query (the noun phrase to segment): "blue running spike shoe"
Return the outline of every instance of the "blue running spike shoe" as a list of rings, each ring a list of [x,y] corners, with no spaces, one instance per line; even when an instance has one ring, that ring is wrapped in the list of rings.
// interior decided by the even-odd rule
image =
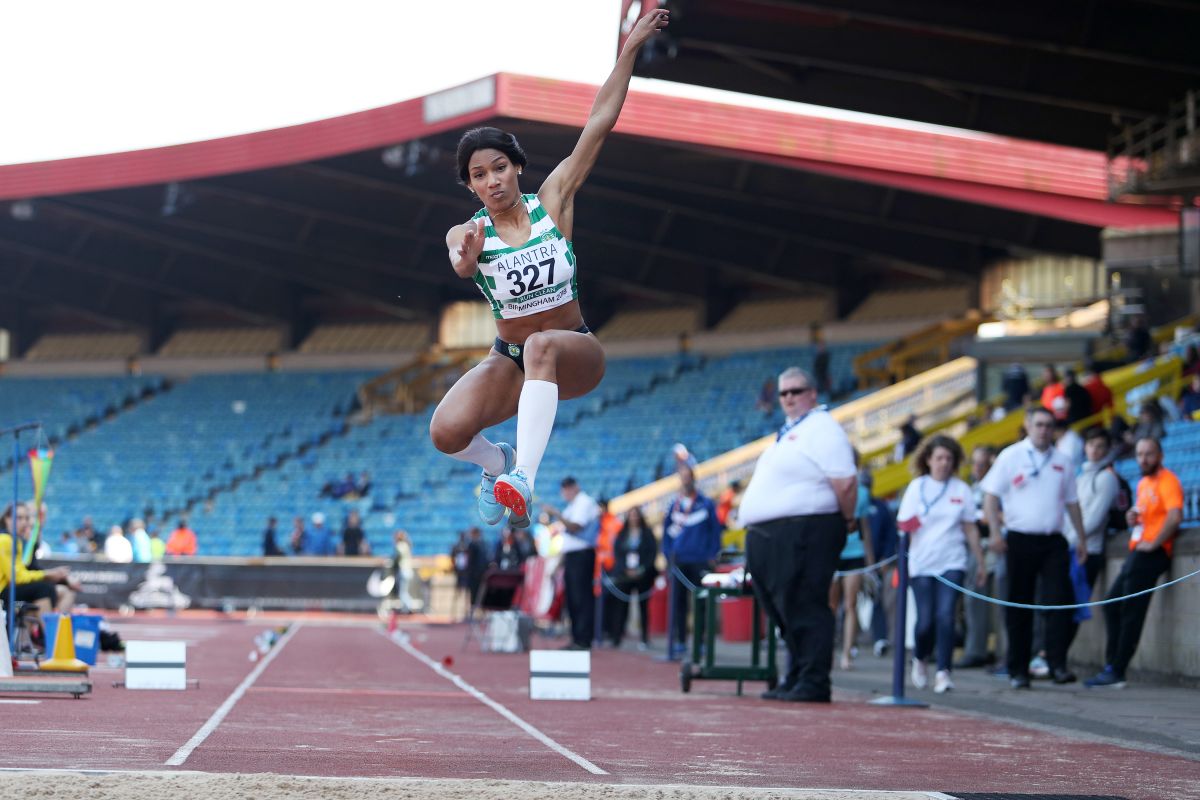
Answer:
[[[478,509],[481,520],[487,525],[495,525],[501,522],[505,513],[505,507],[497,501],[494,495],[494,487],[498,478],[484,471],[482,476],[478,501]],[[501,475],[508,473],[515,465],[515,451],[511,445],[502,442],[497,444],[504,455],[504,465]]]
[[[515,525],[524,518],[527,525],[532,504],[532,497],[528,482],[524,474],[519,468],[497,478],[493,489],[495,500],[502,506],[510,510],[510,523]]]

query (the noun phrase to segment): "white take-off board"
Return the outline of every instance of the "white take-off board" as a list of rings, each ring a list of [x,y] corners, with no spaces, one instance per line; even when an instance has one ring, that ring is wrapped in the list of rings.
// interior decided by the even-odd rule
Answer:
[[[586,651],[532,650],[530,654],[530,698],[542,700],[590,700],[590,653]]]
[[[125,651],[125,687],[132,689],[185,690],[187,685],[186,670],[186,641],[127,641]]]

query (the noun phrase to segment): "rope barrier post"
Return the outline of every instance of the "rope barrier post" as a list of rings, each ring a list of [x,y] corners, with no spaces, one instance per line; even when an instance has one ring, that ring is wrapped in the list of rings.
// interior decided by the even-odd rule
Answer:
[[[657,660],[669,662],[679,661],[680,657],[675,654],[674,626],[674,616],[675,594],[674,588],[676,579],[674,553],[668,558],[667,581],[667,648],[666,653]]]
[[[907,536],[902,530],[899,534],[897,561],[898,583],[895,607],[895,627],[893,647],[894,653],[892,695],[872,699],[870,703],[876,705],[918,708],[928,707],[927,703],[904,697],[904,672],[906,657],[906,621],[908,578],[907,553]]]

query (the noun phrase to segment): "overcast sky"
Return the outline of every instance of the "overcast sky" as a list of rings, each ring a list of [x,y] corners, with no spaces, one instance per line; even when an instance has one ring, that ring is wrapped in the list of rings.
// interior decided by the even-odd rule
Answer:
[[[10,0],[0,4],[0,163],[18,163],[176,144],[300,123],[395,103],[503,70],[599,84],[614,64],[621,0],[336,0],[123,0],[72,2]]]

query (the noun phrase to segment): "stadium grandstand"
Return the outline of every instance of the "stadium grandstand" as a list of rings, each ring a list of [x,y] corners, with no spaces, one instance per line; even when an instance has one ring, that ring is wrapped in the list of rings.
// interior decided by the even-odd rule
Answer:
[[[213,688],[184,691],[178,717],[128,759],[106,744],[93,758],[69,750],[42,764],[29,746],[40,729],[23,719],[0,769],[188,770],[325,776],[677,784],[700,798],[745,787],[820,787],[835,798],[1195,798],[1200,641],[1200,13],[1186,3],[1140,0],[966,8],[925,1],[620,0],[620,43],[644,14],[670,8],[671,25],[640,54],[635,82],[578,202],[573,245],[586,324],[605,348],[606,370],[598,388],[561,402],[534,498],[532,557],[502,598],[492,591],[507,571],[508,524],[484,525],[477,506],[479,467],[438,452],[430,437],[432,414],[449,389],[492,348],[497,326],[476,285],[447,269],[445,233],[477,210],[478,200],[456,182],[455,150],[463,130],[494,125],[519,137],[529,159],[522,185],[536,188],[576,144],[598,87],[504,71],[393,104],[274,129],[126,152],[0,165],[0,489],[44,503],[37,560],[47,569],[71,569],[76,602],[126,639],[188,639],[191,668]],[[738,583],[691,585],[672,556],[655,550],[658,580],[629,593],[652,598],[635,612],[644,650],[665,648],[667,665],[621,647],[621,626],[613,637],[604,616],[636,604],[596,567],[597,645],[590,659],[588,712],[545,712],[523,687],[539,676],[501,653],[528,650],[531,635],[557,649],[566,630],[559,586],[539,572],[580,529],[551,524],[572,479],[611,516],[613,536],[636,509],[659,542],[677,536],[691,481],[722,510],[719,572],[746,566],[737,503],[764,455],[792,430],[781,404],[785,368],[798,367],[855,449],[861,512],[875,500],[893,522],[913,478],[914,454],[936,434],[963,449],[1000,451],[1027,436],[1030,408],[1063,419],[1058,436],[1112,432],[1109,467],[1139,503],[1139,443],[1152,436],[1183,489],[1175,554],[1155,593],[1137,655],[1128,654],[1130,684],[1118,713],[1046,662],[1049,624],[1039,622],[1037,699],[998,693],[1004,610],[987,617],[985,674],[958,668],[934,697],[895,639],[925,600],[897,603],[887,587],[907,545],[838,566],[850,594],[837,629],[846,654],[833,677],[835,709],[868,696],[903,706],[909,692],[937,705],[933,713],[861,706],[814,739],[814,717],[771,720],[741,684],[784,679],[783,657],[761,669],[759,601]],[[1077,671],[1111,668],[1103,611],[1073,629],[1069,663]],[[1080,606],[1100,602],[1129,557],[1127,521],[1104,544]],[[640,737],[668,733],[661,754],[606,753],[578,732],[592,724]],[[165,556],[114,558],[104,534],[117,527],[168,541]],[[300,732],[301,696],[346,727],[328,735],[345,762],[332,765],[320,740]],[[1109,400],[1070,414],[1057,375],[1063,371],[1108,387]],[[447,678],[493,715],[446,714]],[[411,735],[373,717],[387,702],[412,702]],[[16,657],[60,656],[52,637],[12,639]],[[696,605],[690,642],[676,640],[677,591]],[[415,742],[415,758],[389,768],[375,743]],[[399,653],[423,671],[410,686],[381,666]],[[90,704],[146,709],[87,683]],[[709,748],[713,720],[728,716],[729,751]],[[515,417],[482,433],[492,442],[517,442]],[[959,766],[924,766],[911,737]],[[490,742],[498,759],[443,737]],[[997,752],[960,753],[962,741],[994,742]],[[71,690],[21,684],[20,657],[12,693]],[[198,551],[179,550],[173,534],[194,530]],[[997,572],[976,603],[1000,600]],[[270,726],[291,752],[255,738]],[[1179,729],[1161,721],[1177,706],[1186,709]],[[866,767],[867,759],[899,762],[893,773]],[[254,796],[293,796],[269,781]],[[796,767],[794,742],[817,754]],[[513,727],[534,737],[512,751]],[[752,668],[713,666],[742,662],[753,639]]]

